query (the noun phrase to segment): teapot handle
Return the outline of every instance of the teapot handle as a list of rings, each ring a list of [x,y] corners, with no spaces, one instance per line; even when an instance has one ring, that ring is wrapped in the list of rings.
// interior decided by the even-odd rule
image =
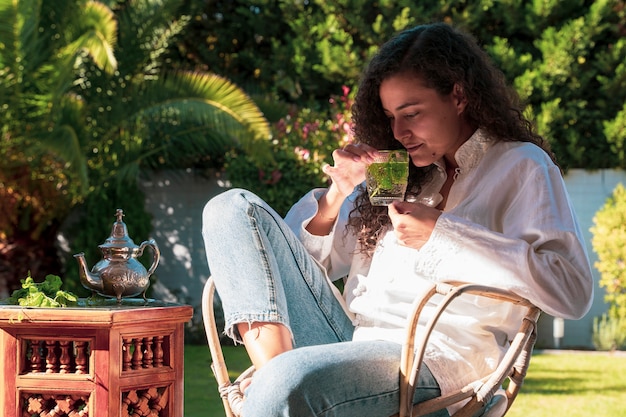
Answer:
[[[154,271],[155,271],[160,259],[160,251],[154,239],[150,239],[147,241],[142,242],[139,248],[139,253],[142,254],[145,247],[148,246],[152,248],[153,255],[152,262],[151,266],[147,272],[148,276],[152,275]]]

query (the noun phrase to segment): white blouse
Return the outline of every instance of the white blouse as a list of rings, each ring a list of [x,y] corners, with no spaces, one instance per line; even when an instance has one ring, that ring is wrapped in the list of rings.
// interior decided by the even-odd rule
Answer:
[[[331,281],[347,277],[343,295],[337,295],[355,324],[354,340],[384,339],[403,343],[407,318],[412,303],[420,294],[428,281],[464,281],[507,289],[527,299],[551,316],[578,320],[590,309],[593,293],[592,274],[583,239],[559,169],[539,147],[525,142],[495,142],[479,130],[457,150],[455,157],[459,166],[458,175],[450,190],[446,206],[426,244],[419,251],[397,244],[393,230],[388,230],[371,259],[359,254],[354,234],[345,232],[345,226],[354,202],[355,193],[346,200],[331,232],[325,236],[314,236],[304,229],[317,212],[317,201],[325,190],[317,189],[307,193],[287,214],[286,221],[315,258],[324,266]],[[493,370],[506,345],[518,328],[521,309],[500,302],[464,295],[451,304],[433,333],[424,360],[438,381],[443,394],[452,391]],[[418,201],[434,200],[446,179],[444,162],[439,160],[437,173],[418,197]]]

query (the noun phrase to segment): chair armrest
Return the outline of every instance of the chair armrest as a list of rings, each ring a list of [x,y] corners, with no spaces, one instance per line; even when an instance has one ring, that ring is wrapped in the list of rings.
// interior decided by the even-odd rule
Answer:
[[[511,404],[516,395],[526,371],[535,339],[535,329],[540,310],[527,300],[508,291],[477,284],[454,282],[432,283],[425,295],[414,302],[407,329],[406,337],[402,352],[400,368],[400,417],[411,416],[414,410],[419,411],[421,415],[443,408],[468,398],[474,398],[461,415],[472,415],[491,399],[493,395],[503,382],[513,374],[518,380],[513,380],[514,386],[506,392]],[[494,372],[481,380],[475,382],[448,396],[434,399],[416,406],[412,404],[416,383],[428,341],[440,317],[451,302],[462,294],[472,294],[507,302],[528,308],[517,334],[504,357]],[[416,342],[416,332],[422,310],[435,294],[445,296],[438,305]]]
[[[209,277],[203,288],[202,299],[202,316],[212,361],[211,368],[218,383],[218,388],[221,390],[225,389],[231,385],[231,383],[221,346],[215,318],[214,305],[215,285],[213,279]],[[234,417],[231,411],[231,408],[227,398],[222,396],[227,417]]]

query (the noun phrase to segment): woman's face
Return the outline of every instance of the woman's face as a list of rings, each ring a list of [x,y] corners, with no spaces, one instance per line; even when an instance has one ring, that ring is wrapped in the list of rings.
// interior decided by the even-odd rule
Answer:
[[[451,94],[443,96],[439,94],[433,88],[427,88],[421,78],[412,74],[398,74],[383,81],[380,87],[379,93],[383,109],[389,120],[394,136],[407,150],[411,157],[413,164],[419,167],[427,166],[444,157],[447,164],[456,167],[454,155],[459,147],[470,137],[474,130],[469,125],[462,116],[466,105],[466,101],[460,88],[456,85]]]

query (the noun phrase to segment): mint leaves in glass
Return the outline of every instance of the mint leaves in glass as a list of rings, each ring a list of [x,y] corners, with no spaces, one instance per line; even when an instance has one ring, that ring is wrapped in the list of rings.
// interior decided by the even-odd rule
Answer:
[[[366,182],[369,198],[372,205],[386,206],[397,200],[403,201],[408,182],[409,158],[406,150],[379,150],[379,156],[367,167],[366,178]]]

